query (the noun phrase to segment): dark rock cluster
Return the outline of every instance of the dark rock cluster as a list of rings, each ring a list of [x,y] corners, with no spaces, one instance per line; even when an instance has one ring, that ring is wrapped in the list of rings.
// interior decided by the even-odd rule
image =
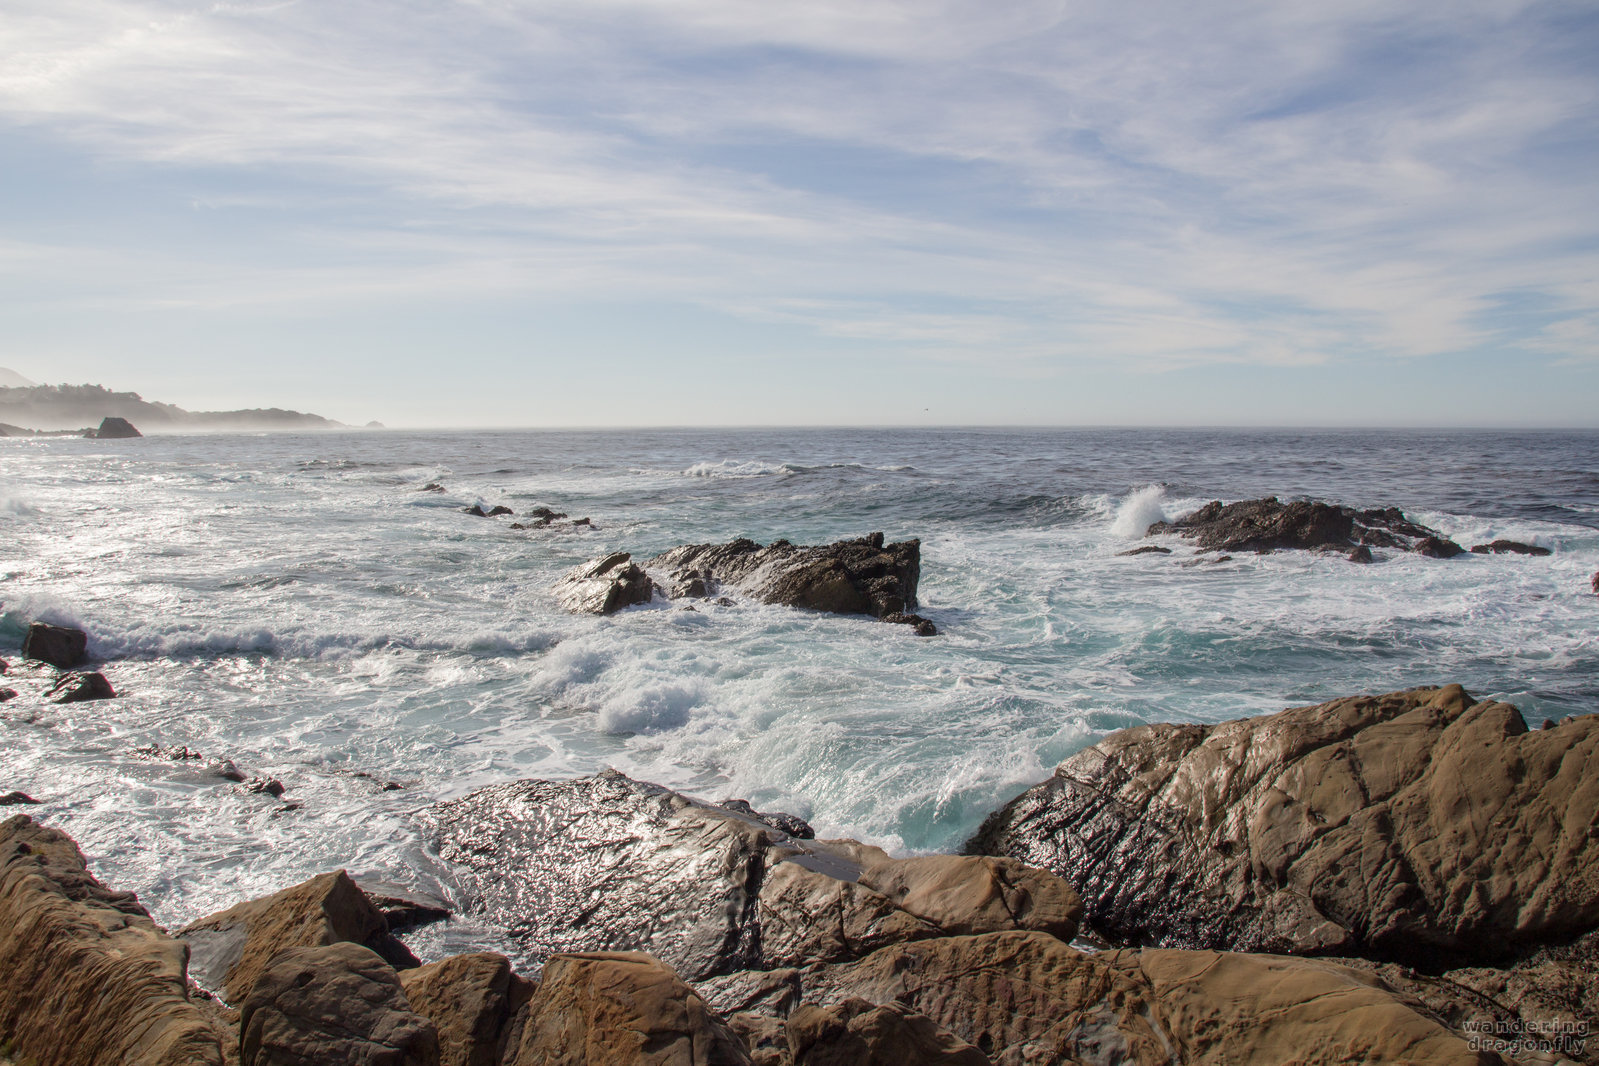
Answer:
[[[1358,547],[1400,549],[1445,559],[1466,551],[1437,531],[1408,520],[1397,507],[1361,510],[1317,501],[1293,501],[1285,503],[1274,497],[1225,504],[1216,500],[1177,520],[1152,524],[1145,535],[1176,533],[1196,541],[1203,551],[1262,552],[1291,549],[1349,551]]]

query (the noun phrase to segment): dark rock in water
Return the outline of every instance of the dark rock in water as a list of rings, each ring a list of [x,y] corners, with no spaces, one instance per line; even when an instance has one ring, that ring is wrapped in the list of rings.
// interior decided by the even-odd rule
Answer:
[[[748,801],[741,799],[725,799],[716,804],[721,808],[749,816],[796,839],[814,839],[815,835],[814,829],[808,823],[794,815],[780,812],[764,813],[756,811]]]
[[[125,418],[117,417],[105,417],[94,434],[95,439],[122,439],[143,437],[141,433]]]
[[[821,546],[796,546],[782,539],[764,547],[746,538],[719,545],[684,545],[662,554],[647,562],[646,569],[658,569],[670,575],[669,588],[682,575],[713,576],[715,586],[735,588],[764,602],[838,613],[884,616],[914,611],[920,570],[920,541],[915,539],[886,545],[880,532],[865,537]],[[706,594],[717,591],[708,581]]]
[[[496,505],[487,512],[486,517],[495,517],[503,515],[514,515],[515,512],[509,507],[502,505]]]
[[[672,584],[668,594],[670,598],[706,598],[714,584],[710,569],[695,569],[691,568],[672,574]]]
[[[1501,554],[1508,553],[1535,556],[1548,556],[1552,552],[1548,548],[1505,539],[1497,539],[1487,544],[1474,545],[1469,551],[1478,554]]]
[[[649,951],[693,981],[712,975],[857,956],[898,940],[1024,927],[1069,937],[1075,929],[1077,898],[1059,878],[1006,859],[936,856],[897,860],[866,844],[800,841],[761,822],[610,771],[574,781],[525,781],[493,786],[418,813],[440,857],[455,866],[479,903],[473,914],[508,929],[536,959],[563,952],[626,949]]]
[[[419,492],[440,493],[444,493],[446,490],[442,484],[435,482],[430,482],[417,491]]]
[[[10,663],[3,659],[0,659],[0,676],[8,674],[10,669]]]
[[[1410,549],[1419,554],[1430,557],[1443,559],[1452,558],[1464,553],[1465,549],[1451,540],[1437,536],[1428,536],[1423,538]]]
[[[241,783],[246,780],[246,776],[231,759],[221,759],[207,766],[207,771],[210,775],[226,780]]]
[[[1373,555],[1370,548],[1365,545],[1360,545],[1350,552],[1347,556],[1348,561],[1361,564],[1371,564],[1374,560]]]
[[[550,522],[568,517],[566,513],[554,511],[553,509],[543,506],[539,506],[530,510],[527,515],[546,524]]]
[[[241,1066],[286,1066],[315,1063],[359,1063],[368,1066],[435,1066],[439,1061],[438,1037],[432,1022],[411,1010],[397,974],[377,954],[357,944],[344,942],[289,949],[273,958],[243,1001],[239,1018]]]
[[[1446,558],[1464,551],[1436,531],[1407,520],[1397,508],[1359,510],[1317,501],[1294,501],[1286,504],[1274,497],[1223,504],[1216,500],[1173,522],[1160,522],[1149,527],[1146,536],[1173,532],[1196,540],[1203,550],[1263,552],[1284,549],[1331,549],[1347,550],[1358,545],[1381,548],[1398,548]]]
[[[396,932],[418,927],[449,918],[452,912],[447,903],[437,897],[387,881],[359,877],[355,883],[384,917],[390,930]]]
[[[415,966],[419,963],[391,933],[383,916],[343,870],[319,876],[268,897],[245,902],[190,924],[175,934],[191,946],[190,973],[202,986],[218,993],[226,1002],[239,1004],[249,993],[276,956],[291,948],[327,945],[346,941],[373,949],[392,965]]]
[[[474,504],[471,506],[463,509],[463,513],[474,516],[481,517],[488,517],[488,513],[486,513],[480,504]]]
[[[14,689],[6,687],[7,688],[0,688],[0,703],[8,702],[18,696],[18,692]]]
[[[507,1044],[519,1038],[523,1009],[532,997],[537,984],[513,973],[507,957],[492,953],[473,953],[454,956],[400,973],[400,980],[411,1009],[429,1020],[437,1029],[439,1042],[439,1066],[501,1066]]]
[[[0,1029],[6,1061],[52,1066],[111,1063],[127,1066],[222,1066],[221,1033],[186,990],[184,947],[160,931],[132,893],[109,890],[92,876],[73,840],[20,814],[0,823]]]
[[[87,634],[81,630],[36,621],[31,623],[25,636],[22,650],[23,658],[45,662],[62,669],[72,669],[86,658]]]
[[[1592,591],[1597,595],[1599,595],[1599,571],[1596,571],[1592,577],[1590,583]]]
[[[97,672],[88,673],[68,673],[61,676],[46,693],[47,698],[51,698],[55,703],[62,704],[114,698],[116,694],[109,682],[103,675]]]
[[[570,571],[559,580],[553,590],[562,606],[574,612],[607,615],[628,606],[650,602],[657,588],[649,576],[631,560],[630,553],[618,552],[600,558]]]
[[[42,802],[20,791],[11,791],[0,796],[0,806],[19,805],[35,805]]]
[[[276,798],[282,796],[286,790],[284,785],[278,779],[254,778],[245,783],[242,790],[246,792],[260,794],[268,794]]]
[[[1599,716],[1587,716],[1555,730],[1530,732],[1514,706],[1473,700],[1458,685],[1341,700],[1218,725],[1151,725],[1118,732],[1064,761],[1051,778],[995,812],[969,844],[970,851],[1007,855],[1051,869],[1080,888],[1095,929],[1124,942],[1310,954],[1361,954],[1422,966],[1499,961],[1518,951],[1571,939],[1599,926],[1599,834],[1599,795],[1592,768],[1599,765]]]
[[[893,624],[904,624],[914,627],[914,632],[919,636],[935,636],[939,633],[935,624],[930,620],[916,614],[901,614],[897,613],[884,616],[883,621]]]
[[[1172,554],[1172,549],[1163,546],[1147,545],[1116,553],[1119,556],[1134,556],[1146,554]]]

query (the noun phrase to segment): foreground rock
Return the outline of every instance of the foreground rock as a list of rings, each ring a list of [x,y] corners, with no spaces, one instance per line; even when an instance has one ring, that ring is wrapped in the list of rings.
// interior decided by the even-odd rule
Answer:
[[[186,926],[176,934],[191,947],[191,970],[198,983],[235,1005],[242,1002],[281,951],[303,947],[321,947],[346,941],[375,950],[383,959],[406,967],[419,964],[392,935],[382,914],[342,870],[321,875],[268,897],[247,901]]]
[[[1437,531],[1410,521],[1396,508],[1359,510],[1317,501],[1282,502],[1272,497],[1226,504],[1215,500],[1179,520],[1152,524],[1145,535],[1176,533],[1197,541],[1203,551],[1247,552],[1262,552],[1288,549],[1349,551],[1361,545],[1370,548],[1395,548],[1442,558],[1457,556],[1466,550]]]
[[[944,935],[1021,928],[1072,936],[1080,906],[1070,888],[1054,876],[1004,858],[948,856],[894,860],[878,849],[850,841],[808,841],[789,836],[769,823],[612,772],[574,781],[526,781],[488,787],[421,813],[442,858],[458,865],[480,904],[477,915],[513,931],[535,959],[562,952],[625,949],[647,950],[690,979],[858,957],[886,944]]]
[[[499,1066],[505,1059],[508,1044],[520,1043],[526,1008],[536,984],[513,973],[508,958],[494,953],[474,953],[452,957],[400,973],[399,979],[411,1008],[431,1021],[438,1033],[440,1066]]]
[[[664,599],[703,599],[734,591],[762,602],[842,614],[862,614],[913,626],[921,636],[937,633],[932,622],[914,613],[920,572],[920,541],[885,543],[881,532],[866,537],[820,546],[796,546],[783,539],[766,546],[744,538],[720,545],[684,545],[658,555],[640,567],[627,553],[614,553],[568,572],[554,588],[559,600],[570,611],[604,614],[660,596]]]
[[[297,1066],[314,1063],[361,1064],[365,1066],[437,1066],[439,1059],[438,1036],[432,1023],[411,1010],[395,971],[373,952],[356,944],[344,942],[293,949],[278,953],[262,971],[241,1007],[239,1023],[242,1066]]]
[[[163,935],[133,894],[108,890],[91,876],[76,845],[61,832],[40,826],[24,815],[0,823],[0,1030],[14,1055],[41,1066],[80,1066],[84,1063],[116,1063],[131,1066],[222,1066],[220,1038],[210,1018],[187,996],[183,945]]]
[[[521,1041],[505,1060],[508,1066],[731,1066],[744,1066],[750,1062],[741,1043],[674,971],[647,954],[629,952],[562,955],[549,960],[529,1007]]]
[[[81,630],[36,621],[31,623],[25,636],[22,648],[23,658],[41,661],[65,670],[71,669],[85,660],[87,645],[87,634]]]
[[[97,672],[86,673],[66,673],[56,680],[46,694],[46,698],[58,704],[65,704],[114,698],[116,694],[109,682],[103,675]]]
[[[1218,725],[1151,725],[1119,732],[1063,762],[1052,777],[996,812],[968,846],[974,852],[1005,855],[1051,869],[1080,888],[1095,928],[1122,942],[1316,954],[1359,954],[1426,967],[1500,963],[1544,944],[1561,944],[1599,926],[1599,750],[1599,715],[1568,719],[1557,727],[1533,732],[1510,704],[1475,701],[1458,686],[1346,699]]]

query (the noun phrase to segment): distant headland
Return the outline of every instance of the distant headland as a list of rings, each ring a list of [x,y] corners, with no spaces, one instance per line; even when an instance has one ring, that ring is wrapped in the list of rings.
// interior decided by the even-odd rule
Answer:
[[[106,419],[123,419],[148,431],[230,431],[333,429],[354,428],[322,416],[278,408],[191,412],[175,405],[145,400],[139,393],[113,391],[99,384],[36,385],[11,370],[0,368],[0,436],[22,436],[89,433]]]

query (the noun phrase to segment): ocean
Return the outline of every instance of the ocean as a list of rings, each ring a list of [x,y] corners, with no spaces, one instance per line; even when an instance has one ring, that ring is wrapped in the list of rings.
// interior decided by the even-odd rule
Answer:
[[[810,819],[821,836],[854,836],[902,854],[957,850],[988,812],[1106,732],[1148,721],[1220,721],[1352,694],[1447,682],[1518,705],[1530,723],[1599,710],[1599,602],[1588,582],[1599,566],[1599,432],[814,429],[327,433],[0,440],[0,656],[13,660],[34,618],[82,627],[118,699],[57,707],[30,695],[0,705],[0,792],[18,788],[46,802],[26,811],[74,835],[104,882],[135,892],[168,927],[334,868],[436,890],[445,884],[410,816],[418,808],[507,778],[583,776],[610,767],[711,800],[734,797]],[[616,549],[642,560],[675,544],[750,539],[822,543],[871,533],[922,540],[921,608],[941,635],[922,639],[905,627],[749,603],[639,606],[605,619],[563,613],[549,588],[566,569]],[[1552,548],[1550,557],[1471,555],[1441,560],[1390,552],[1375,566],[1297,551],[1210,561],[1173,537],[1174,554],[1126,556],[1149,523],[1204,504],[1269,495],[1306,496],[1363,507],[1395,506],[1467,546],[1503,537]],[[282,801],[205,776],[200,763],[141,755],[149,747],[184,747],[285,785]],[[470,505],[553,508],[593,524],[522,530],[462,513]],[[449,934],[492,941],[493,929]]]

